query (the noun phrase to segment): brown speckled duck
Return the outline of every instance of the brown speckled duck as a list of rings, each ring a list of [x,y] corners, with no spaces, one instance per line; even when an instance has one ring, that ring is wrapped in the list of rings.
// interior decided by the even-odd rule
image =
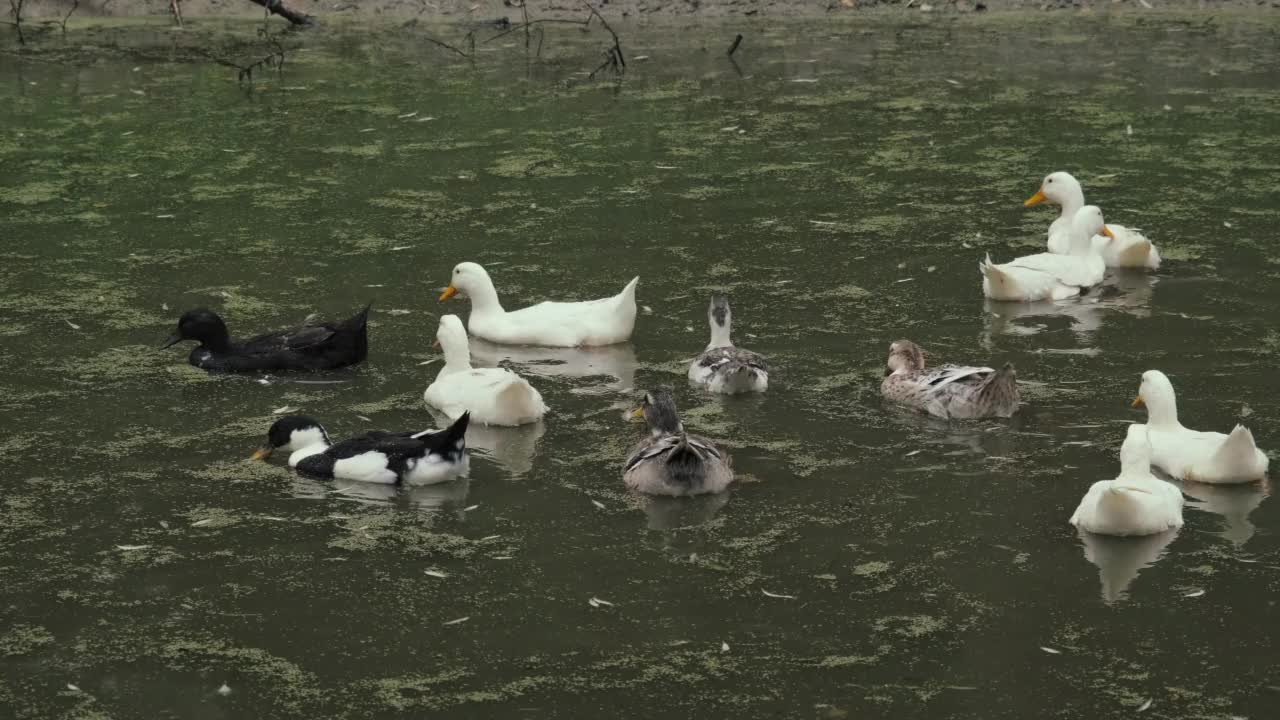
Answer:
[[[891,344],[887,371],[881,387],[883,396],[891,401],[907,405],[944,419],[974,419],[988,417],[1010,417],[1017,409],[1020,399],[1013,366],[1007,363],[998,371],[988,367],[945,365],[926,370],[924,351],[912,341],[903,339]]]
[[[633,449],[624,465],[623,478],[627,488],[651,495],[674,496],[687,496],[722,492],[731,484],[733,477],[729,458],[707,440],[685,432],[669,390],[659,389],[646,394],[641,406],[632,412],[632,416],[642,416],[650,426],[651,435]]]

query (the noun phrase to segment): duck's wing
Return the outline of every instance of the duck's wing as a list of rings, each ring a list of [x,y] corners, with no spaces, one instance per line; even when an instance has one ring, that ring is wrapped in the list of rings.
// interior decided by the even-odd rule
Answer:
[[[628,459],[624,467],[624,473],[644,461],[656,459],[661,460],[678,448],[687,447],[693,451],[703,462],[722,459],[720,451],[704,439],[696,436],[684,434],[673,434],[664,436],[644,443],[634,451]]]
[[[925,371],[917,381],[931,393],[943,392],[952,386],[958,384],[969,386],[979,386],[995,372],[993,368],[987,367],[948,365],[944,365]]]

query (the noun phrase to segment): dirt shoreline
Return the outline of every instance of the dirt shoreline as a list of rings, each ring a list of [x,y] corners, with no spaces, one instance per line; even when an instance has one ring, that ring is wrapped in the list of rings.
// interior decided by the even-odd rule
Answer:
[[[606,18],[642,19],[647,17],[700,19],[769,18],[814,18],[838,16],[865,11],[911,13],[1032,12],[1051,11],[1153,13],[1172,10],[1181,13],[1273,13],[1280,8],[1279,0],[1058,0],[592,0]],[[409,19],[419,18],[425,21],[489,21],[505,17],[516,23],[522,15],[516,0],[283,0],[283,4],[293,11],[310,15],[323,22],[326,17]],[[81,19],[96,17],[135,17],[169,14],[169,0],[81,0],[74,16]],[[184,18],[250,16],[262,14],[262,9],[248,0],[182,0],[181,7]],[[530,18],[580,18],[586,12],[581,0],[527,0]],[[22,14],[31,22],[66,16],[71,0],[26,0]]]

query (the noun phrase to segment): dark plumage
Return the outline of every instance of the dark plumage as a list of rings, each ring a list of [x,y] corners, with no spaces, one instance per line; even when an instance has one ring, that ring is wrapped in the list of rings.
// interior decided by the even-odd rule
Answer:
[[[323,478],[337,478],[378,483],[420,485],[441,482],[458,476],[468,468],[464,439],[471,415],[465,412],[446,429],[438,431],[408,432],[390,432],[375,430],[329,445],[327,432],[315,421],[302,416],[287,416],[276,421],[268,432],[268,441],[253,457],[263,458],[279,447],[293,451],[290,462],[300,473]],[[299,447],[299,439],[308,442],[323,437],[321,442]],[[301,451],[314,450],[309,455]]]
[[[370,305],[352,317],[339,323],[324,323],[307,320],[299,327],[263,334],[243,341],[232,341],[223,320],[215,313],[203,308],[187,311],[179,321],[177,330],[163,347],[167,348],[186,339],[199,342],[189,355],[189,364],[209,371],[242,372],[291,370],[307,370],[312,371],[337,368],[362,362],[367,357],[367,318]]]

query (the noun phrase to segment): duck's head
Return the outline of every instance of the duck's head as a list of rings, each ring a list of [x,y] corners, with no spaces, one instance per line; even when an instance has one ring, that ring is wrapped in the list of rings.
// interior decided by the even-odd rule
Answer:
[[[890,346],[886,375],[898,372],[922,372],[925,367],[925,359],[923,349],[910,340],[903,339],[893,342]]]
[[[470,262],[464,262],[456,265],[452,272],[450,284],[440,296],[438,301],[446,301],[461,291],[471,296],[484,287],[492,287],[492,281],[483,267],[476,263]]]
[[[279,449],[290,452],[321,443],[329,445],[329,437],[321,424],[310,417],[298,415],[288,415],[276,420],[269,429],[266,442],[252,455],[251,460],[263,460]]]
[[[1126,437],[1121,447],[1120,458],[1122,469],[1139,471],[1145,474],[1149,472],[1152,449],[1149,438],[1147,426],[1139,424],[1132,424],[1128,426]]]
[[[1094,235],[1101,235],[1114,239],[1115,235],[1105,224],[1102,212],[1099,207],[1092,205],[1086,205],[1078,210],[1072,220],[1072,228],[1077,237],[1087,238],[1091,242]]]
[[[712,295],[710,302],[708,314],[709,319],[713,326],[727,329],[731,327],[731,310],[727,296],[721,295]]]
[[[1083,198],[1083,191],[1077,180],[1067,172],[1058,171],[1048,175],[1043,179],[1040,189],[1032,196],[1024,202],[1024,206],[1032,206],[1046,202],[1056,205],[1069,204],[1073,198],[1078,197]]]
[[[1132,403],[1132,407],[1137,408],[1146,407],[1149,411],[1153,411],[1158,407],[1162,407],[1173,403],[1175,396],[1174,390],[1171,382],[1163,372],[1156,370],[1148,370],[1142,374],[1139,393]]]
[[[683,428],[675,402],[669,390],[665,388],[659,388],[645,394],[640,406],[631,412],[632,417],[643,417],[654,435],[682,432]]]
[[[195,340],[206,346],[216,346],[226,342],[228,333],[225,323],[216,313],[204,308],[198,308],[184,313],[179,320],[176,333],[172,334],[162,348],[167,348],[179,342],[186,340]]]
[[[451,348],[468,346],[466,329],[457,315],[449,314],[440,317],[434,345],[440,347],[447,351]]]

